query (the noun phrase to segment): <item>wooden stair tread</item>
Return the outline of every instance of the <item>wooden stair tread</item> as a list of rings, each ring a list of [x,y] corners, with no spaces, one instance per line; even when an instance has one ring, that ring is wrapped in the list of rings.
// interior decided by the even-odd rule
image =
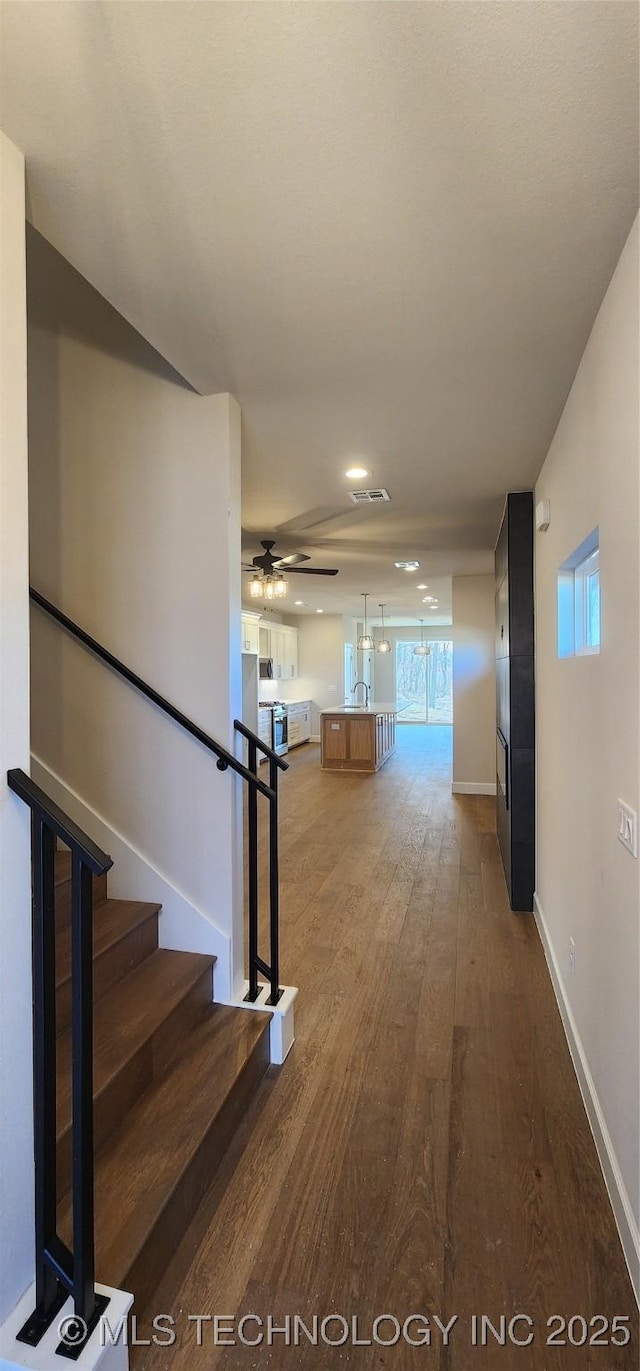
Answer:
[[[261,1045],[268,1064],[268,1034],[271,1015],[211,1004],[200,1023],[186,1036],[180,1058],[160,1081],[149,1087],[96,1158],[95,1183],[96,1239],[96,1271],[101,1281],[121,1287],[146,1244],[155,1225],[233,1092],[235,1085]],[[71,1199],[68,1195],[59,1208],[59,1231],[64,1240],[70,1240]]]
[[[71,851],[64,849],[56,849],[55,854],[55,886],[60,885],[71,879]]]
[[[70,921],[72,885],[72,864],[71,851],[64,849],[56,849],[54,856],[55,916],[57,932],[63,930]],[[107,872],[92,878],[94,908],[107,901]]]
[[[95,907],[93,912],[94,926],[93,949],[94,959],[113,946],[142,923],[159,912],[161,905],[143,902],[109,899]],[[58,931],[56,938],[56,985],[59,986],[71,977],[71,929],[68,925]]]
[[[97,1002],[94,1009],[94,1098],[100,1094],[161,1026],[175,1007],[186,998],[207,971],[211,971],[216,958],[202,954],[156,950],[117,985],[107,997]],[[57,1088],[57,1139],[70,1127],[71,1105],[71,1035],[68,1029],[58,1040]]]

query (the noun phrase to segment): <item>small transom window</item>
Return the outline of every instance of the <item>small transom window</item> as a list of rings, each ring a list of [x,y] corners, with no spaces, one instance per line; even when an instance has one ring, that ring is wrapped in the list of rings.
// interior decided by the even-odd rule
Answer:
[[[600,652],[601,638],[601,614],[599,548],[599,531],[597,527],[561,566],[558,573],[558,657],[593,654]]]

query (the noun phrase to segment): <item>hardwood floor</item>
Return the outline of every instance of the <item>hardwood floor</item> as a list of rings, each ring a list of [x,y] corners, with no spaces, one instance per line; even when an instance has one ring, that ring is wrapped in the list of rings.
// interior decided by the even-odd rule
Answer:
[[[541,1371],[567,1367],[627,1371],[639,1365],[635,1303],[533,919],[510,913],[498,855],[491,799],[450,795],[450,729],[400,728],[397,752],[377,775],[322,773],[315,745],[294,752],[282,788],[282,979],[299,985],[295,1047],[280,1073],[271,1071],[157,1293],[151,1313],[172,1313],[175,1345],[143,1349],[138,1355],[142,1371],[308,1367],[398,1368],[426,1365],[442,1371]],[[274,1333],[272,1346],[215,1346],[212,1323],[188,1323],[188,1315],[235,1315],[236,1321],[250,1312],[283,1326],[286,1316],[359,1316],[358,1338],[370,1340],[376,1315],[429,1317],[432,1345],[311,1345],[300,1328],[297,1347]],[[546,1346],[548,1317],[629,1317],[633,1340],[627,1347]],[[528,1314],[535,1326],[514,1325],[514,1336],[530,1345],[472,1345],[472,1315],[487,1315],[498,1330],[502,1315]],[[446,1346],[434,1316],[446,1324],[457,1315]],[[380,1339],[392,1340],[395,1327],[388,1320],[377,1328]],[[339,1341],[341,1324],[326,1325],[327,1340]],[[425,1321],[407,1329],[416,1343]],[[244,1327],[247,1339],[259,1336],[253,1322]]]

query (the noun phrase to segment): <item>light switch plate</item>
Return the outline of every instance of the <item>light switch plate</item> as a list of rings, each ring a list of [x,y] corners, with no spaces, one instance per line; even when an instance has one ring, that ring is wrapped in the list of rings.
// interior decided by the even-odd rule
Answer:
[[[618,838],[625,848],[637,859],[638,853],[638,826],[637,813],[620,799],[618,799]]]

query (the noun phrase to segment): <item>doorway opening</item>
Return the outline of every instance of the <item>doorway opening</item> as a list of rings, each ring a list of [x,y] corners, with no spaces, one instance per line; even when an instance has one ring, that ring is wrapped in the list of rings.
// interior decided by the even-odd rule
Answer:
[[[418,654],[413,650],[420,644],[416,641],[396,642],[396,703],[398,723],[453,724],[452,662],[452,640],[426,640],[429,654]]]

